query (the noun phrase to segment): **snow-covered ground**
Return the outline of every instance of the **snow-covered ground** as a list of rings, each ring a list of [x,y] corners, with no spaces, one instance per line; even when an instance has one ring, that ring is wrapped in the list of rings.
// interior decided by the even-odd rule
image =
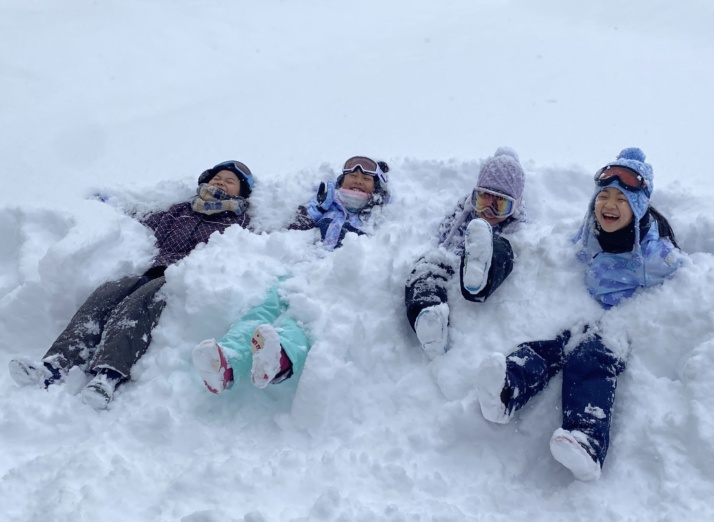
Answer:
[[[714,518],[710,497],[714,487],[714,254],[713,182],[709,179],[713,81],[714,7],[706,1],[606,1],[586,4],[565,1],[318,1],[66,0],[0,0],[0,172],[4,187],[0,199],[0,521],[77,520],[290,521],[706,520]],[[626,146],[641,146],[656,170],[654,204],[668,216],[689,259],[673,280],[639,295],[609,314],[608,327],[627,333],[634,347],[628,369],[619,380],[610,452],[600,481],[582,484],[552,458],[547,441],[560,422],[559,377],[506,427],[489,424],[479,414],[474,376],[477,365],[492,351],[508,352],[520,342],[545,337],[601,313],[586,293],[569,239],[579,225],[592,192],[592,173]],[[46,391],[16,387],[5,368],[15,354],[41,357],[85,298],[102,282],[146,269],[154,251],[149,233],[127,214],[166,206],[190,196],[201,170],[230,157],[245,161],[257,175],[252,214],[261,235],[233,228],[167,271],[168,302],[147,353],[107,411],[97,412],[80,402],[81,375]],[[404,317],[403,284],[416,258],[435,244],[434,228],[459,197],[472,188],[480,161],[501,145],[516,148],[527,170],[526,201],[531,223],[512,238],[518,261],[510,278],[486,304],[466,303],[452,284],[451,351],[432,362],[423,354]],[[302,377],[262,391],[245,382],[221,396],[209,395],[190,365],[190,349],[205,338],[218,337],[278,279],[288,273],[294,277],[285,285],[294,313],[315,340]],[[374,237],[348,238],[343,248],[328,255],[314,244],[314,233],[280,231],[317,184],[355,153],[388,160],[395,197]],[[106,204],[88,197],[98,191],[110,196]]]

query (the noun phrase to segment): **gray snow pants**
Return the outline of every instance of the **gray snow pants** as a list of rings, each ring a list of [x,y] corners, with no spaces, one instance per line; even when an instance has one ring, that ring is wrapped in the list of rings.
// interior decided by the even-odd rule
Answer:
[[[147,350],[151,340],[151,332],[156,324],[165,305],[165,301],[157,293],[166,281],[163,276],[153,279],[142,276],[129,276],[116,281],[107,282],[95,290],[83,304],[42,359],[67,370],[76,365],[89,374],[103,368],[113,369],[129,379],[133,366]]]

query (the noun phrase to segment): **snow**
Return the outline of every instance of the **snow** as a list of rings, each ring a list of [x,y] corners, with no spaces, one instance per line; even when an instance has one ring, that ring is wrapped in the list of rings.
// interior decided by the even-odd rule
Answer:
[[[257,234],[233,227],[167,271],[167,304],[149,350],[107,411],[96,412],[80,400],[84,374],[73,372],[65,385],[42,390],[17,387],[5,369],[0,371],[0,501],[5,521],[68,520],[296,521],[703,520],[714,518],[710,497],[714,484],[714,218],[709,214],[714,187],[708,176],[714,76],[710,69],[714,7],[700,0],[575,3],[563,0],[334,2],[144,0],[106,1],[1,0],[0,4],[1,122],[0,169],[5,188],[0,199],[0,370],[16,355],[40,358],[93,289],[105,281],[146,270],[155,251],[150,235],[132,216],[188,198],[201,171],[226,158],[246,161],[259,180],[251,202]],[[485,422],[478,408],[475,372],[484,357],[597,318],[603,313],[587,294],[569,239],[581,221],[592,192],[592,173],[626,146],[641,146],[655,170],[654,204],[669,218],[688,259],[674,278],[633,298],[602,318],[611,339],[626,337],[633,345],[628,367],[619,380],[609,454],[599,481],[583,484],[553,459],[547,443],[560,422],[560,377],[505,426]],[[505,144],[516,149],[527,171],[525,199],[531,223],[511,239],[518,258],[513,274],[485,304],[465,302],[451,281],[451,350],[430,362],[404,318],[403,285],[417,257],[434,246],[437,223],[474,184],[480,161]],[[219,397],[206,392],[191,364],[190,349],[206,338],[219,337],[283,275],[293,276],[282,287],[294,314],[315,341],[302,377],[259,391],[247,381]],[[298,205],[354,153],[388,160],[394,197],[373,237],[350,237],[331,254],[314,245],[315,233],[280,231]]]

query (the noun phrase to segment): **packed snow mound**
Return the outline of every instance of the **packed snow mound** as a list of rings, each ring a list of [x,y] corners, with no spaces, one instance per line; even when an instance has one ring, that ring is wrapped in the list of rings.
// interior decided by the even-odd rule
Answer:
[[[664,513],[677,519],[714,516],[713,508],[704,499],[714,483],[714,426],[711,406],[714,338],[714,221],[700,214],[711,195],[695,194],[679,184],[657,187],[652,203],[670,219],[689,258],[674,278],[605,314],[588,296],[570,239],[581,221],[593,190],[592,175],[578,168],[528,167],[524,199],[531,221],[510,238],[517,257],[513,274],[485,304],[463,301],[454,278],[450,284],[450,350],[430,362],[407,323],[403,304],[405,280],[418,257],[436,245],[436,226],[477,179],[479,162],[388,159],[395,201],[385,208],[373,236],[347,236],[342,248],[327,254],[316,242],[318,233],[281,230],[299,204],[308,201],[320,180],[334,176],[337,165],[303,170],[287,177],[263,176],[255,188],[250,211],[258,233],[233,227],[167,270],[164,291],[169,302],[154,333],[151,347],[106,412],[95,412],[76,395],[84,377],[46,390],[17,388],[5,369],[13,355],[41,356],[90,292],[102,282],[145,270],[154,252],[150,232],[129,216],[164,208],[191,195],[196,181],[188,179],[131,192],[102,186],[60,209],[0,207],[0,240],[3,244],[0,307],[0,426],[4,449],[0,462],[0,499],[9,520],[77,520],[95,515],[103,520],[266,521],[291,520],[551,520],[556,513],[578,521],[600,511],[603,519],[657,520]],[[598,483],[581,484],[551,457],[547,441],[560,422],[559,377],[506,426],[489,424],[479,413],[475,381],[476,367],[491,352],[509,353],[519,342],[555,336],[560,330],[603,317],[603,328],[627,336],[632,349],[629,366],[619,380],[610,453]],[[191,365],[191,349],[205,338],[219,338],[243,312],[261,302],[269,287],[288,274],[281,291],[314,342],[301,378],[261,390],[244,381],[218,397],[207,392]],[[602,512],[603,497],[617,512]]]

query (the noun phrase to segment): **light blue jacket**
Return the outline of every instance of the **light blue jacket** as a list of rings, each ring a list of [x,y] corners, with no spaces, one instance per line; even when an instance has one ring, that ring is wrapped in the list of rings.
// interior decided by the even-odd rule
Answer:
[[[331,251],[339,247],[347,232],[352,232],[363,235],[364,220],[369,217],[371,211],[352,212],[345,208],[343,204],[334,196],[336,189],[333,181],[328,181],[328,195],[326,201],[322,205],[323,209],[328,204],[327,210],[322,210],[314,197],[307,209],[307,213],[320,231],[323,244],[326,250]]]
[[[669,239],[660,237],[656,220],[652,220],[649,230],[638,247],[634,248],[632,252],[620,253],[608,253],[603,251],[594,233],[583,233],[583,228],[591,226],[591,223],[585,224],[579,231],[574,241],[580,241],[582,246],[577,255],[578,259],[586,265],[585,282],[590,293],[606,309],[616,305],[633,295],[639,288],[659,285],[682,265],[682,255]]]

